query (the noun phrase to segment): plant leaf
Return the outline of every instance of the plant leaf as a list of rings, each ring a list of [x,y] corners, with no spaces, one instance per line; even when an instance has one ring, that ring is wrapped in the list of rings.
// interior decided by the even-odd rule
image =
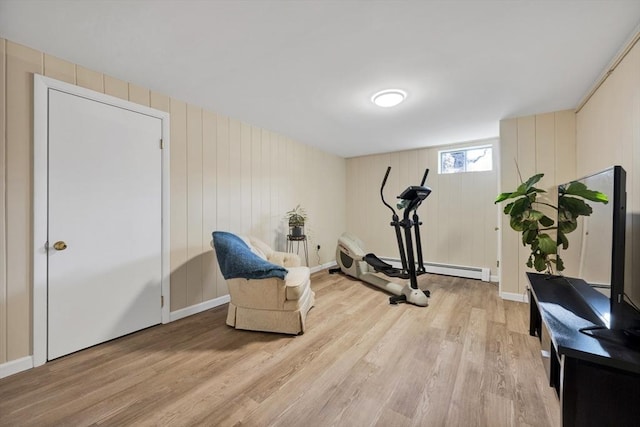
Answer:
[[[524,231],[523,230],[522,237],[523,246],[527,246],[525,245],[530,244],[536,239],[538,234],[536,229],[534,230],[528,229]]]
[[[540,233],[538,236],[538,246],[541,253],[545,254],[555,254],[557,249],[557,245],[555,241],[546,233]]]
[[[573,197],[562,196],[564,197],[559,198],[559,209],[568,211],[572,214],[569,216],[575,218],[580,215],[589,216],[594,211],[584,200]]]
[[[551,218],[545,215],[540,219],[540,223],[545,227],[551,227],[554,223],[555,221]]]
[[[531,220],[538,221],[544,217],[544,215],[542,212],[532,209],[528,211],[528,218]]]
[[[591,201],[596,202],[607,204],[609,200],[607,195],[601,192],[588,189],[584,183],[574,181],[569,184],[569,186],[564,189],[564,194],[574,195]]]
[[[524,223],[520,218],[516,217],[511,217],[510,220],[510,225],[513,230],[518,231],[520,232],[524,230]]]
[[[577,220],[566,220],[558,223],[558,231],[563,233],[566,234],[573,232],[577,227]]]
[[[559,245],[561,244],[562,245],[562,249],[565,250],[568,248],[569,244],[568,240],[566,236],[562,231],[558,230],[557,233],[557,244]]]
[[[528,199],[523,197],[513,202],[513,204],[509,213],[512,217],[515,216],[521,215],[524,211],[530,208],[530,203]]]
[[[502,193],[495,199],[494,204],[496,204],[505,200],[511,198],[513,193],[507,192],[503,193]]]
[[[545,257],[544,257],[539,254],[535,254],[534,259],[534,267],[537,271],[541,271],[545,270],[546,266],[546,261]]]
[[[531,177],[523,184],[520,186],[524,185],[525,191],[526,192],[533,187],[533,185],[540,181],[541,179],[544,175],[543,173],[539,173],[539,174],[534,175]]]

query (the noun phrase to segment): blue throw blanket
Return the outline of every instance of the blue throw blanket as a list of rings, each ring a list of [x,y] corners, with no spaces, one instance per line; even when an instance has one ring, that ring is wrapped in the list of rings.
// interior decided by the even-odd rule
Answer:
[[[239,237],[229,232],[214,231],[212,235],[217,258],[223,277],[228,280],[234,278],[259,279],[275,277],[283,279],[287,273],[287,269],[278,265],[268,262],[251,251],[251,248]]]

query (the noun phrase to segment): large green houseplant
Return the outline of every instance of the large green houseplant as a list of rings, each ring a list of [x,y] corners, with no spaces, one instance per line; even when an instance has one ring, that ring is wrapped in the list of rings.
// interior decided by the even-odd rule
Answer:
[[[608,203],[608,197],[603,193],[588,189],[583,183],[575,181],[559,187],[558,207],[546,201],[539,201],[538,196],[547,192],[534,186],[545,174],[536,174],[523,183],[513,192],[506,192],[499,194],[494,203],[499,203],[506,200],[514,199],[504,206],[504,214],[509,216],[511,228],[521,233],[523,246],[530,246],[531,252],[526,264],[530,268],[535,268],[538,272],[546,269],[548,273],[553,274],[553,264],[558,272],[564,270],[564,265],[556,250],[561,244],[564,250],[569,246],[567,235],[578,227],[578,216],[589,216],[593,211],[591,207],[585,200],[601,203]],[[556,226],[554,220],[538,209],[542,204],[556,210],[558,222]],[[552,230],[556,230],[557,238],[555,241],[549,234]]]

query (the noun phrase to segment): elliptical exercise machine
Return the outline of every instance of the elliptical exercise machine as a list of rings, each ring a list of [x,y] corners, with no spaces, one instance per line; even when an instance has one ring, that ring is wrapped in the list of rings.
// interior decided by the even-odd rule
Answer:
[[[417,276],[426,272],[423,261],[419,227],[421,223],[417,214],[417,209],[432,191],[424,185],[430,169],[426,169],[420,186],[411,186],[404,190],[399,197],[398,209],[403,209],[403,218],[400,219],[395,209],[385,201],[383,191],[392,167],[388,167],[382,182],[380,193],[383,204],[392,211],[392,221],[390,225],[394,227],[397,240],[402,268],[397,268],[385,262],[372,253],[366,254],[363,249],[363,243],[356,237],[348,233],[343,233],[339,239],[336,251],[336,261],[339,267],[328,271],[331,273],[340,272],[380,288],[394,295],[389,298],[390,304],[397,304],[401,302],[411,303],[420,306],[428,306],[429,290],[419,290],[417,282]],[[397,283],[389,281],[373,273],[382,273],[389,277],[408,279],[408,283],[403,286]],[[414,234],[417,253],[417,267],[414,255],[412,229]],[[404,229],[404,241],[402,231]]]

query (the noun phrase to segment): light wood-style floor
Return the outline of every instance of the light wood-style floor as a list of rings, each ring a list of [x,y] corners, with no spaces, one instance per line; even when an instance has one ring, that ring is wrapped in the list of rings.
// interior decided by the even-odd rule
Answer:
[[[424,308],[407,305],[391,306],[385,293],[343,276],[320,272],[311,277],[317,304],[308,314],[306,334],[296,337],[274,334],[234,330],[225,325],[226,305],[165,325],[157,326],[48,363],[43,366],[0,380],[0,426],[92,425],[321,426],[559,426],[559,401],[546,381],[536,338],[528,336],[528,305],[499,299],[495,284],[436,275],[420,276],[420,285],[432,291],[430,306]]]

